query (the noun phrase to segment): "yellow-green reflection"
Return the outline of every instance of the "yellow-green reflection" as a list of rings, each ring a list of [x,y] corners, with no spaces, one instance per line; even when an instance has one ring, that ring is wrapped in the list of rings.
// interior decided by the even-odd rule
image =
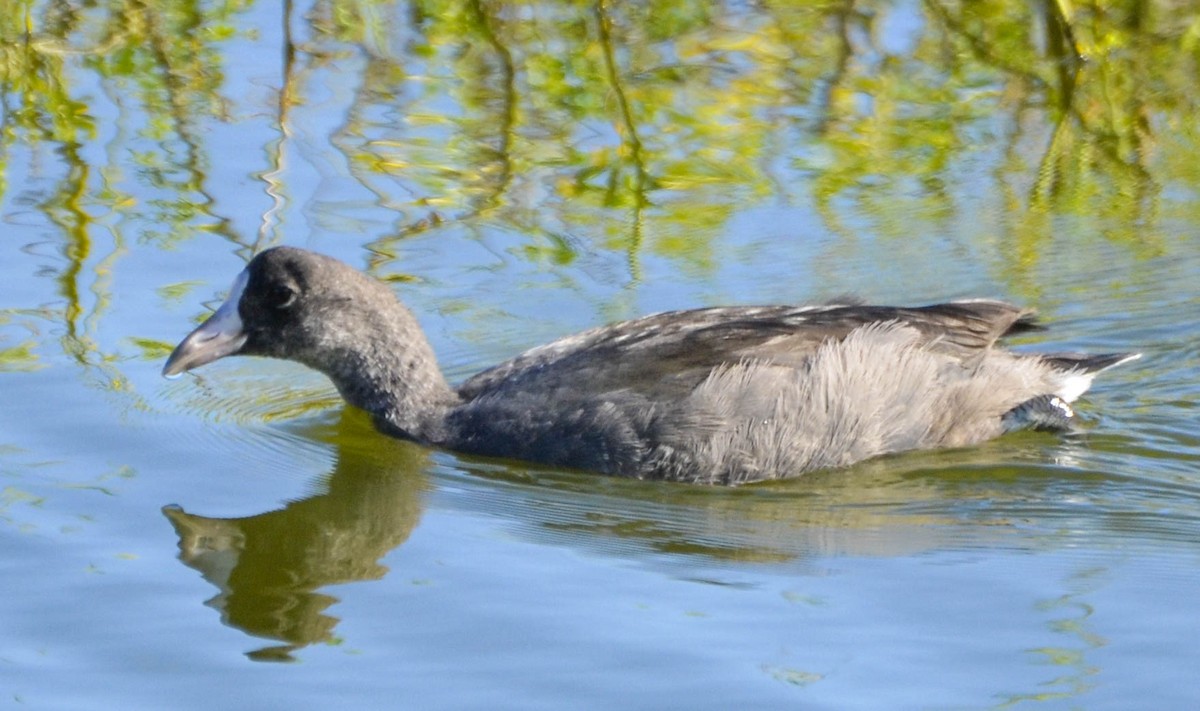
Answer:
[[[123,352],[101,350],[95,338],[111,302],[113,276],[130,241],[168,244],[201,231],[217,231],[233,238],[221,217],[205,213],[212,200],[206,191],[207,148],[196,134],[197,121],[220,114],[221,62],[217,48],[237,10],[233,7],[200,9],[192,3],[45,3],[21,1],[0,3],[0,84],[2,123],[0,154],[7,156],[18,146],[32,156],[33,175],[54,186],[18,196],[14,203],[30,203],[51,227],[59,255],[56,280],[61,300],[38,310],[0,311],[0,326],[11,319],[34,330],[42,319],[62,323],[61,351],[83,368],[88,382],[100,390],[116,393],[131,407],[146,408],[116,363],[124,359]],[[117,108],[115,139],[104,153],[107,162],[97,164],[86,150],[102,133],[95,108],[110,103]],[[127,236],[117,225],[133,214],[149,229]],[[10,161],[0,162],[0,197],[8,197]],[[23,344],[5,350],[11,358],[30,356]],[[129,172],[136,175],[136,185],[126,183]]]
[[[2,142],[53,146],[64,169],[58,189],[40,205],[63,235],[65,321],[72,325],[79,308],[74,292],[98,211],[143,217],[137,235],[114,235],[120,244],[151,242],[166,245],[210,231],[245,246],[280,240],[278,215],[290,198],[284,170],[294,108],[305,104],[332,58],[361,55],[360,81],[331,140],[357,181],[398,214],[394,231],[376,240],[382,256],[395,239],[455,224],[503,224],[529,237],[528,259],[571,260],[573,248],[560,240],[564,232],[587,234],[587,247],[625,251],[635,280],[639,254],[647,250],[702,267],[711,266],[710,242],[740,208],[759,202],[813,200],[832,231],[852,235],[846,223],[867,220],[873,230],[902,240],[916,224],[936,224],[974,207],[956,186],[964,177],[987,182],[969,192],[1003,196],[1005,239],[1014,258],[996,266],[1016,288],[1035,295],[1039,286],[1027,276],[1054,233],[1053,216],[1077,214],[1099,222],[1096,238],[1121,241],[1144,254],[1157,253],[1164,188],[1200,184],[1196,96],[1197,8],[1165,2],[1086,3],[929,0],[914,6],[882,2],[726,5],[664,0],[643,4],[588,2],[322,2],[278,6],[282,38],[278,96],[267,124],[276,133],[257,176],[270,199],[257,236],[237,236],[206,185],[214,160],[203,126],[262,119],[261,107],[230,93],[229,42],[254,38],[239,31],[239,20],[255,3],[17,2],[0,5],[0,89],[4,94]],[[79,148],[98,138],[96,86],[118,114],[111,164],[92,165]],[[0,190],[9,190],[7,170],[0,170]]]

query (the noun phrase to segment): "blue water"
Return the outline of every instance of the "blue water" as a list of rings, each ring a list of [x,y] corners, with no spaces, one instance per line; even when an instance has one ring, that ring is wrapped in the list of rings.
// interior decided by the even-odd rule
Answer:
[[[607,71],[595,7],[343,5],[200,7],[198,25],[182,10],[101,5],[64,20],[54,6],[34,3],[6,33],[0,272],[0,707],[47,709],[470,708],[1193,708],[1200,699],[1192,677],[1200,664],[1200,441],[1195,404],[1200,393],[1200,241],[1195,107],[1170,99],[1196,89],[1187,54],[1157,49],[1183,32],[1156,13],[1124,53],[1097,55],[1079,71],[1071,111],[1059,112],[1051,51],[984,30],[1045,21],[989,2],[959,19],[971,45],[926,4],[872,4],[846,26],[851,55],[838,75],[835,10],[650,5],[648,10],[607,7],[613,62],[642,147],[638,157]],[[461,457],[383,438],[318,375],[287,362],[231,358],[172,382],[158,376],[168,349],[216,305],[251,252],[272,243],[316,248],[385,278],[419,317],[452,380],[559,335],[653,311],[725,303],[796,303],[854,293],[874,301],[915,304],[962,296],[1000,297],[1038,308],[1049,330],[1021,337],[1018,348],[1144,352],[1144,358],[1103,375],[1078,409],[1085,426],[1070,436],[1024,433],[969,450],[901,455],[772,485],[725,489],[626,481]],[[1077,40],[1092,51],[1122,23],[1079,9]],[[1151,73],[1142,85],[1115,82],[1130,60]],[[508,87],[499,46],[507,48],[515,77]]]

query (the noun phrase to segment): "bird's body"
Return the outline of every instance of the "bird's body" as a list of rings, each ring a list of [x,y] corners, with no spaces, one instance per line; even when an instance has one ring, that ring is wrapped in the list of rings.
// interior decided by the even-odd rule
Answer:
[[[999,337],[1034,327],[1031,312],[996,300],[972,300],[909,308],[844,303],[813,306],[720,307],[663,313],[594,329],[534,348],[452,387],[446,383],[415,320],[384,285],[331,258],[292,248],[277,248],[258,255],[239,278],[227,304],[176,348],[163,372],[171,375],[234,352],[293,359],[327,373],[347,401],[371,413],[381,431],[463,453],[522,460],[622,476],[726,484],[789,477],[897,451],[971,445],[1023,427],[1061,427],[1072,418],[1068,404],[1086,390],[1095,373],[1136,355],[1020,355],[995,347]]]

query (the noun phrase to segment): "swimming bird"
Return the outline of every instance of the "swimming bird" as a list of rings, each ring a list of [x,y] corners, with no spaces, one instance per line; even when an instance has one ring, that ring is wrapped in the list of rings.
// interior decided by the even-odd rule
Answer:
[[[174,349],[162,371],[168,378],[229,355],[252,355],[294,360],[326,374],[349,404],[368,412],[381,432],[452,451],[628,477],[714,484],[731,484],[790,477],[900,451],[973,445],[1017,429],[1067,429],[1075,416],[1069,404],[1087,390],[1095,374],[1139,354],[1018,354],[996,346],[1000,337],[1037,328],[1031,311],[998,300],[972,299],[915,307],[874,306],[852,301],[803,306],[730,306],[666,312],[596,328],[531,349],[451,387],[439,369],[433,350],[413,315],[384,284],[338,260],[299,248],[277,247],[258,253],[237,277],[226,301]]]

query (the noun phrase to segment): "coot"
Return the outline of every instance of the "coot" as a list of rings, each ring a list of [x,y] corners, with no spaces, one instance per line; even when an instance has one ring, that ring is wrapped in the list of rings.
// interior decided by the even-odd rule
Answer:
[[[889,452],[970,445],[1022,428],[1065,429],[1074,417],[1070,404],[1088,388],[1095,374],[1138,354],[1017,354],[995,347],[999,337],[1035,328],[1031,311],[995,300],[964,300],[919,307],[888,307],[849,302],[804,306],[735,306],[667,312],[589,330],[531,349],[454,387],[447,383],[416,320],[385,285],[335,259],[297,248],[277,247],[258,254],[237,278],[226,302],[176,347],[162,371],[169,377],[232,354],[292,359],[327,374],[347,402],[368,412],[382,432],[458,452],[520,460],[622,476],[716,484],[733,484],[795,476],[817,469],[844,466]]]

